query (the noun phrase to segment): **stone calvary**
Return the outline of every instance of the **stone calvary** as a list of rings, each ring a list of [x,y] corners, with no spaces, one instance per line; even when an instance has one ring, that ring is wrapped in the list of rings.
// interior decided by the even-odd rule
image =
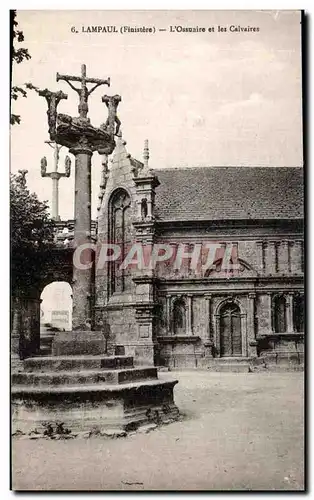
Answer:
[[[123,344],[115,342],[105,312],[95,319],[95,295],[94,272],[91,265],[83,269],[72,265],[73,315],[71,332],[58,332],[53,338],[50,356],[41,356],[40,352],[23,360],[23,368],[12,373],[13,433],[25,435],[33,434],[49,436],[56,434],[71,435],[94,432],[106,435],[118,435],[145,425],[153,426],[177,420],[180,414],[174,402],[173,393],[176,380],[159,381],[153,357],[144,353],[151,348],[151,335],[145,335],[141,344],[142,356],[137,356],[135,367],[133,356],[129,354]],[[93,126],[88,116],[88,99],[94,90],[103,85],[110,86],[110,78],[105,80],[86,77],[86,66],[82,64],[80,76],[61,75],[57,73],[57,81],[65,81],[79,96],[78,117],[57,113],[59,102],[68,96],[62,91],[54,92],[37,89],[38,94],[46,99],[48,106],[47,112],[50,141],[55,144],[56,165],[59,146],[65,146],[75,158],[75,196],[73,249],[91,243],[91,182],[92,154],[97,152],[104,156],[104,164],[116,147],[115,137],[119,134],[120,122],[116,111],[122,97],[103,95],[102,100],[108,110],[108,119],[98,128]],[[148,318],[139,323],[139,337],[142,329],[150,329],[154,306],[153,298],[148,295],[147,300],[140,303],[140,312],[148,311]],[[153,178],[147,168],[137,179],[143,186]],[[144,288],[151,285],[153,275],[141,277]],[[87,261],[92,262],[95,258],[92,249],[87,249]],[[42,159],[42,175],[46,175],[47,162]],[[70,163],[67,158],[66,171],[69,175]],[[54,178],[60,178],[55,169]],[[53,214],[57,217],[57,206]],[[81,84],[77,88],[75,82]]]

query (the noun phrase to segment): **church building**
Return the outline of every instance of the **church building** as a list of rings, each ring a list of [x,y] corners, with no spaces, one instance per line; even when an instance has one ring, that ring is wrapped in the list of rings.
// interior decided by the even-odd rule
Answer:
[[[98,243],[95,276],[95,327],[105,329],[109,346],[124,346],[126,354],[134,356],[136,363],[179,368],[198,368],[221,371],[227,366],[261,369],[300,369],[303,364],[304,326],[303,201],[303,168],[242,167],[162,168],[153,170],[149,168],[149,151],[146,141],[143,162],[136,160],[126,151],[126,143],[121,136],[116,138],[117,145],[109,168],[104,161],[98,212]],[[155,247],[165,256],[170,247],[172,258],[160,258],[157,266],[135,265],[131,258],[128,266],[120,265],[134,244],[138,254],[142,252],[144,256]],[[102,266],[98,266],[102,245],[117,244],[121,250],[119,259],[106,260]],[[204,265],[204,248],[211,253],[210,266]],[[191,265],[192,258],[198,253],[202,264]],[[181,251],[180,265],[174,265]]]

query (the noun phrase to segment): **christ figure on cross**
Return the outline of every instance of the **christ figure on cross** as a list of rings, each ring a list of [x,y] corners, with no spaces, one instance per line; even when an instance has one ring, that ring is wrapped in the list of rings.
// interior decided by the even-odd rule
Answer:
[[[66,81],[74,91],[78,93],[80,101],[78,109],[80,118],[86,119],[88,111],[88,97],[95,89],[101,85],[105,84],[110,86],[110,77],[106,80],[91,78],[86,78],[86,66],[84,63],[81,67],[81,76],[62,75],[57,72],[56,81],[62,80]],[[82,82],[80,88],[75,87],[71,82],[74,81]],[[92,88],[88,90],[86,83],[96,83]]]

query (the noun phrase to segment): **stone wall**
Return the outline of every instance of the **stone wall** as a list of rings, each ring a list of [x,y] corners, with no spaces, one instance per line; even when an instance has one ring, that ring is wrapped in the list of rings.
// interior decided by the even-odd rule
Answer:
[[[133,242],[169,244],[173,245],[186,244],[186,251],[192,251],[194,245],[217,243],[222,247],[216,255],[215,265],[208,271],[200,267],[190,270],[187,259],[179,269],[174,269],[173,260],[162,263],[151,273],[132,269],[132,286],[126,293],[108,294],[108,280],[107,267],[96,271],[96,309],[98,315],[103,315],[110,330],[110,344],[124,345],[126,354],[134,356],[137,364],[161,364],[176,368],[194,368],[207,367],[213,357],[220,356],[219,312],[221,305],[227,302],[238,304],[241,313],[242,357],[256,357],[266,345],[267,349],[275,347],[261,339],[272,334],[272,298],[276,293],[303,292],[303,256],[302,229],[298,221],[265,221],[261,224],[257,221],[229,221],[194,224],[164,223],[151,219],[146,224],[138,219],[139,188],[134,180],[134,166],[125,148],[125,143],[120,139],[110,168],[98,220],[99,242],[108,242],[108,204],[113,192],[119,188],[124,188],[131,198],[130,231]],[[174,327],[173,311],[174,301],[181,296],[186,305],[185,331],[180,333]],[[237,249],[234,263],[240,265],[236,271],[226,272],[222,267],[224,243]],[[207,259],[204,253],[203,262]]]

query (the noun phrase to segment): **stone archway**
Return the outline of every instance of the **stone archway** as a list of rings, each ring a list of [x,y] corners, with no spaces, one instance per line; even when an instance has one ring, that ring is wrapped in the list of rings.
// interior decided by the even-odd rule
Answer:
[[[29,288],[27,292],[19,291],[12,295],[11,300],[11,348],[12,358],[18,358],[22,359],[39,354],[40,346],[40,296],[45,286],[55,281],[64,281],[71,284],[73,268],[72,260],[73,248],[61,248],[56,247],[50,251],[49,262],[42,270],[42,274]]]
[[[72,288],[68,282],[59,280],[47,284],[42,291],[41,296],[41,310],[40,333],[40,355],[51,355],[52,341],[57,331],[72,331]]]
[[[70,284],[65,281],[57,280],[46,285],[42,291],[40,298],[41,298],[41,331],[44,324],[49,323],[52,328],[60,328],[61,330],[72,331],[72,289]]]

